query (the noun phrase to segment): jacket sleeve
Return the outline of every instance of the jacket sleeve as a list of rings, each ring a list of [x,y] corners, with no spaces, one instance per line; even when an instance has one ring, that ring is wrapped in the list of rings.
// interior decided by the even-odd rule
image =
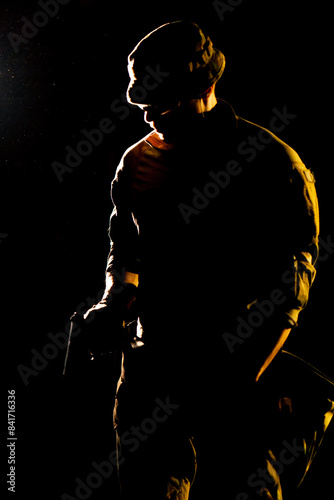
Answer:
[[[137,284],[135,276],[139,273],[138,264],[138,230],[130,208],[130,200],[131,172],[125,156],[118,167],[111,186],[111,196],[114,206],[113,210],[110,217],[109,227],[110,247],[106,269],[105,290],[102,300],[103,302],[107,301],[112,292],[117,292],[117,289],[127,283]]]
[[[301,253],[293,256],[293,267],[291,271],[289,271],[290,277],[287,278],[287,284],[292,284],[291,288],[287,290],[287,298],[285,316],[287,327],[293,327],[297,326],[300,312],[306,307],[309,297],[309,293],[315,277],[316,272],[312,255],[307,252],[301,252]]]
[[[302,161],[292,162],[292,174],[290,177],[290,185],[291,189],[290,194],[291,206],[289,219],[290,225],[290,236],[292,244],[293,256],[293,261],[290,269],[282,275],[283,288],[287,298],[284,309],[285,317],[287,321],[287,326],[296,326],[300,312],[304,309],[308,301],[310,288],[315,278],[316,272],[315,265],[318,257],[319,217],[319,209],[314,176],[312,172],[306,168]]]

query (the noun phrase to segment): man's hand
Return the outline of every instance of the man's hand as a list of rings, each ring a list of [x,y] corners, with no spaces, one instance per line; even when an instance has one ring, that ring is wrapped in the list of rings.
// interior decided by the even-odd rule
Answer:
[[[124,340],[123,327],[123,322],[128,319],[129,311],[136,297],[136,286],[127,283],[121,291],[109,295],[108,299],[104,299],[86,312],[79,320],[80,327],[81,327],[90,353],[94,356],[114,351],[121,348]]]

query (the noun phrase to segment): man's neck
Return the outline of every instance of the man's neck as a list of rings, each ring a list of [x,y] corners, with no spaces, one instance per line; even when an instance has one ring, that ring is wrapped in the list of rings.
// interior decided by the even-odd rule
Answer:
[[[191,100],[189,103],[189,107],[194,111],[197,113],[204,113],[209,111],[214,108],[217,103],[217,99],[216,98],[215,93],[212,93],[208,96],[203,98],[195,99]]]
[[[202,97],[188,101],[187,106],[188,110],[190,110],[190,114],[188,116],[188,120],[190,115],[197,119],[201,114],[204,118],[204,113],[211,111],[217,104],[217,100],[214,92],[213,91],[208,94]],[[184,140],[185,133],[190,131],[185,122],[185,129],[179,134],[173,135],[173,138],[157,132],[157,134],[161,140],[169,144],[175,144],[180,139]],[[195,121],[191,121],[188,125],[193,125]],[[197,130],[192,130],[191,135]]]

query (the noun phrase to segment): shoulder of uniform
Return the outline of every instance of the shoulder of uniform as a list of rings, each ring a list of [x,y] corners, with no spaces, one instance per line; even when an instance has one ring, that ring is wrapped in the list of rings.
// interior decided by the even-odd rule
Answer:
[[[120,177],[124,178],[128,175],[134,174],[136,170],[138,163],[138,158],[142,156],[144,149],[148,147],[147,138],[152,134],[148,134],[148,135],[142,138],[138,141],[127,148],[123,154],[119,163],[116,169],[115,176],[113,182],[119,181]]]
[[[260,137],[265,134],[271,136],[272,140],[268,143],[268,137],[265,142],[272,147],[274,146],[283,153],[292,164],[304,165],[298,153],[290,146],[282,140],[273,132],[269,129],[247,120],[238,116],[237,119],[238,129],[242,137],[246,136],[246,134],[252,134]]]
[[[142,153],[143,149],[147,148],[148,146],[147,140],[151,135],[153,133],[149,133],[138,141],[130,146],[130,147],[126,149],[122,157],[123,162],[126,161],[130,161],[134,158],[136,158]]]

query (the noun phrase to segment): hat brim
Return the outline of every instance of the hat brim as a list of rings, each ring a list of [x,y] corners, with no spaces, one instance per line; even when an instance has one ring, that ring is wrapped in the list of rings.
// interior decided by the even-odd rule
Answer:
[[[221,77],[225,69],[226,64],[226,60],[224,55],[221,51],[217,49],[213,49],[214,53],[210,62],[207,69],[209,71],[211,79],[211,85],[215,84]]]
[[[167,98],[183,99],[184,98],[195,98],[212,86],[220,79],[225,69],[226,61],[224,54],[219,50],[214,48],[210,62],[202,69],[181,78],[177,75],[169,74],[169,76],[153,89],[148,89],[145,85],[142,80],[138,80],[132,79],[127,90],[127,99],[129,103],[142,106],[149,105],[155,105],[161,103]]]

